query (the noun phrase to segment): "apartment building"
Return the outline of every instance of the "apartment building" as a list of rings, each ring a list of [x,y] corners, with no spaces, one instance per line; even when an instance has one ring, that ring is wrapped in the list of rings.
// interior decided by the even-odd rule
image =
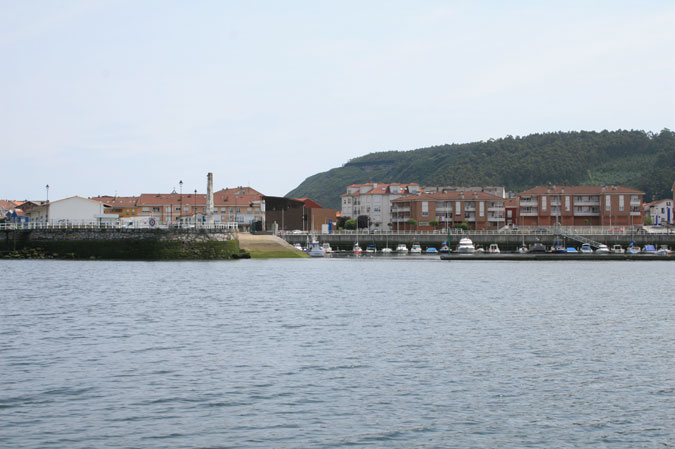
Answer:
[[[435,193],[458,192],[470,193],[473,192],[482,192],[491,194],[502,198],[506,198],[507,194],[506,190],[504,186],[490,186],[474,187],[452,186],[426,186],[422,189],[424,193]]]
[[[505,225],[505,198],[483,192],[461,192],[429,193],[417,195],[410,195],[392,200],[392,226],[394,230],[409,230],[414,229],[425,230],[442,229],[446,227],[454,227],[465,223],[473,230],[497,229]],[[412,226],[408,224],[410,219],[414,219],[417,224]]]
[[[539,186],[522,192],[518,196],[518,205],[517,216],[513,223],[522,226],[541,226],[546,227],[553,226],[557,223],[563,226],[637,226],[642,223],[642,211],[641,206],[644,192],[621,186]]]
[[[390,230],[393,226],[391,211],[391,204],[392,200],[408,195],[413,195],[421,193],[420,185],[416,183],[403,184],[397,183],[384,184],[376,183],[368,183],[364,184],[354,184],[347,187],[347,192],[341,195],[342,210],[342,217],[356,218],[360,216],[367,216],[369,220],[369,229],[374,230]]]

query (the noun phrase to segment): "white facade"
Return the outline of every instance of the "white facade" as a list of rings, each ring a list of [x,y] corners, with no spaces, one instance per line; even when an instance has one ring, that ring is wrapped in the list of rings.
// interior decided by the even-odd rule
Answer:
[[[89,224],[98,224],[102,221],[117,219],[117,216],[110,214],[104,215],[104,206],[101,202],[77,196],[72,197],[59,200],[31,209],[26,213],[30,218],[31,222],[57,224],[76,224],[80,225]]]
[[[368,184],[352,185],[347,188],[347,192],[342,195],[342,216],[356,219],[359,216],[367,216],[369,219],[369,230],[379,230],[386,231],[391,230],[390,224],[392,223],[391,206],[391,201],[397,198],[407,195],[420,193],[420,187],[416,184],[400,184],[396,183],[390,184],[366,183]]]
[[[665,199],[648,203],[645,207],[646,211],[651,219],[652,225],[657,225],[674,224],[675,222],[673,215],[674,210],[673,207],[673,200],[669,199]]]

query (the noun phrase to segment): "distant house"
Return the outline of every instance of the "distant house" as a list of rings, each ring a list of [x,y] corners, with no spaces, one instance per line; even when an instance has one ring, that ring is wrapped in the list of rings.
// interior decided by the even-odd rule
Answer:
[[[643,206],[645,216],[650,218],[652,225],[660,225],[673,224],[673,206],[674,202],[673,199],[668,198],[666,199],[658,200],[647,203]]]
[[[308,198],[298,198],[297,200],[302,202],[304,205],[304,212],[303,216],[304,222],[304,230],[309,231],[321,232],[324,226],[329,226],[330,222],[335,226],[337,219],[337,210],[324,208],[317,202]]]
[[[57,225],[67,224],[80,225],[88,225],[99,224],[108,221],[114,221],[118,218],[114,215],[104,214],[105,205],[99,201],[94,200],[77,196],[71,197],[51,202],[45,202],[40,205],[36,205],[24,210],[25,214],[29,217],[31,222],[38,223],[47,223]]]

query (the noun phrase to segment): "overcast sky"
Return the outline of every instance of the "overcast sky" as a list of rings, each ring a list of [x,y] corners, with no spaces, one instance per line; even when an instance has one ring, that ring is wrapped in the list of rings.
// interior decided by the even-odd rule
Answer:
[[[675,2],[667,1],[371,1],[169,1],[165,0],[63,1],[0,0],[0,199],[45,199],[45,184],[50,184],[49,199],[106,194],[131,195],[179,190],[179,179],[184,181],[183,192],[205,191],[207,172],[213,172],[216,188],[249,185],[267,195],[284,195],[309,176],[373,151],[400,150],[559,130],[644,129],[654,131],[675,127]]]

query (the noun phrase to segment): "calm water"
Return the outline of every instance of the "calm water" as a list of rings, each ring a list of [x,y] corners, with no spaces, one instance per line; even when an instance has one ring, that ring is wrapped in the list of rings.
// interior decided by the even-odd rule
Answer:
[[[348,259],[162,263],[30,261],[0,261],[2,284],[0,327],[0,448],[335,448],[364,446],[388,448],[503,447],[675,447],[675,263],[661,262],[445,262],[435,259],[364,259]]]

